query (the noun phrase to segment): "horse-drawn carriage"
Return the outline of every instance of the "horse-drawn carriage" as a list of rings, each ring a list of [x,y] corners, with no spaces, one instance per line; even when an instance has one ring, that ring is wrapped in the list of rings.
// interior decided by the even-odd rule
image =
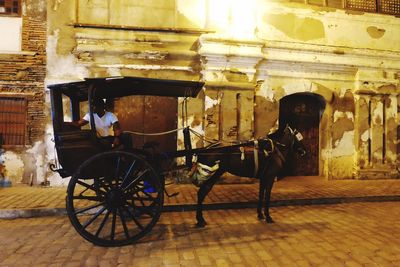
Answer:
[[[265,138],[224,146],[219,143],[204,147],[192,149],[189,128],[184,129],[185,149],[177,151],[150,152],[145,149],[132,146],[129,142],[112,149],[103,145],[97,134],[93,111],[94,99],[112,99],[135,95],[145,95],[179,97],[195,97],[202,88],[204,83],[199,82],[128,77],[87,79],[79,82],[49,85],[50,92],[55,145],[59,164],[53,165],[52,169],[64,177],[72,176],[68,185],[66,203],[68,216],[72,224],[79,234],[92,243],[103,246],[120,246],[135,242],[150,232],[158,220],[162,211],[165,189],[164,174],[166,170],[163,161],[185,156],[187,168],[192,167],[192,159],[195,154],[199,165],[214,166],[211,176],[201,182],[198,194],[197,225],[203,227],[206,223],[202,214],[202,201],[220,176],[226,171],[242,176],[260,178],[260,190],[258,212],[260,220],[265,215],[267,222],[273,222],[268,210],[270,194],[275,176],[279,174],[290,151],[296,149],[304,153],[301,141],[302,135],[288,126]],[[91,129],[71,128],[66,121],[63,99],[67,99],[70,104],[71,120],[79,120],[81,107],[86,102],[89,109]],[[261,210],[264,201],[264,215]]]

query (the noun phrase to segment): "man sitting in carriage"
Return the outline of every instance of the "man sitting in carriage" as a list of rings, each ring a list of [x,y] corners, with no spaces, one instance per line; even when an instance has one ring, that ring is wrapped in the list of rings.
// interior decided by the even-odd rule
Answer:
[[[103,99],[94,99],[93,113],[97,135],[104,141],[106,146],[112,147],[116,147],[122,144],[121,138],[123,138],[122,131],[118,119],[115,114],[106,110],[106,106]],[[81,127],[86,125],[90,123],[90,114],[89,112],[84,115],[84,117],[78,121],[67,122],[67,124],[77,127]],[[111,134],[111,128],[112,128],[114,135]]]

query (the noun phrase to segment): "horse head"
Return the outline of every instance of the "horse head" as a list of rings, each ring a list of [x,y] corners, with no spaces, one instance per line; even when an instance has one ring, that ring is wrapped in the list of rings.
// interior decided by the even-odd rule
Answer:
[[[296,129],[292,129],[289,124],[287,124],[283,132],[283,133],[281,141],[284,145],[284,146],[288,146],[289,149],[292,149],[298,153],[302,157],[306,155],[306,150],[303,141],[303,137],[301,133]]]
[[[277,145],[282,148],[282,150],[288,151],[293,150],[300,154],[299,155],[303,156],[306,154],[306,150],[304,145],[302,141],[303,137],[301,133],[297,130],[292,128],[289,124],[286,124],[285,128],[280,128],[275,132],[267,135],[268,139],[273,139],[276,144]]]

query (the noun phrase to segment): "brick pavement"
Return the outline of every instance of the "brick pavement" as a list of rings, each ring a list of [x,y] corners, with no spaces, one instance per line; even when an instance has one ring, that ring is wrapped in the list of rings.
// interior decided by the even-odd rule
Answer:
[[[327,181],[321,177],[288,177],[275,183],[272,194],[272,205],[327,204],[360,201],[377,201],[400,200],[400,179],[390,180],[343,180]],[[66,187],[52,187],[46,188],[17,185],[9,188],[0,188],[0,218],[31,217],[64,213],[65,205]],[[209,208],[227,208],[253,207],[258,199],[258,182],[249,184],[217,184],[209,194],[205,201]],[[197,188],[192,185],[173,185],[167,186],[168,193],[179,192],[179,196],[172,198],[165,198],[165,204],[166,210],[193,210],[197,197]]]
[[[162,214],[160,220],[149,235],[136,244],[124,247],[114,248],[95,247],[76,233],[65,217],[47,217],[26,219],[0,220],[0,266],[151,266],[285,266],[400,266],[400,228],[396,226],[400,217],[400,205],[396,202],[368,203],[361,202],[331,205],[297,206],[273,207],[271,211],[276,223],[270,224],[258,221],[254,209],[206,211],[205,215],[209,223],[207,227],[202,229],[195,228],[195,212],[170,212]]]

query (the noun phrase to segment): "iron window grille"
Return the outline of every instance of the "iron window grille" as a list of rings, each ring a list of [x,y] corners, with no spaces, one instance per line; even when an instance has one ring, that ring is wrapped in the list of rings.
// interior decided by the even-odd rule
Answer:
[[[21,14],[21,0],[0,0],[0,16],[20,16]]]
[[[17,96],[0,96],[0,134],[2,142],[1,146],[2,145],[9,146],[21,146],[25,145],[26,136],[27,120],[27,101],[25,97]]]
[[[366,12],[387,14],[391,15],[400,16],[400,0],[291,0],[289,1],[294,2],[306,4],[319,6],[323,6],[337,8],[341,8],[349,10],[363,11]]]

